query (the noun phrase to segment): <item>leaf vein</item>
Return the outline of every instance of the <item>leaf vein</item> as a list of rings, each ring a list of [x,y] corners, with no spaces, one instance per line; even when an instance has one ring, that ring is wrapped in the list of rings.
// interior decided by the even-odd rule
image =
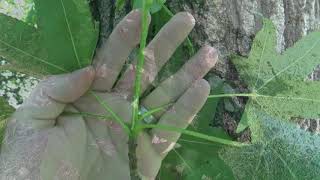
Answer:
[[[257,92],[267,85],[268,84],[275,78],[281,74],[286,71],[291,67],[301,60],[305,58],[318,44],[320,42],[320,38],[319,40],[317,40],[307,52],[300,57],[293,61],[294,62],[290,64],[286,67],[277,73],[272,77],[265,82],[257,91]]]
[[[68,29],[68,33],[69,33],[73,48],[73,49],[77,62],[79,66],[80,69],[82,67],[79,59],[76,47],[74,40],[74,38],[72,34],[70,24],[68,20],[66,10],[64,5],[63,0],[60,0],[63,10],[65,19]]]
[[[64,72],[68,72],[68,71],[61,67],[46,61],[46,60],[43,59],[35,56],[18,48],[0,39],[0,43],[4,44],[4,45],[9,47],[20,53],[33,58],[34,59],[38,61],[51,66]]]

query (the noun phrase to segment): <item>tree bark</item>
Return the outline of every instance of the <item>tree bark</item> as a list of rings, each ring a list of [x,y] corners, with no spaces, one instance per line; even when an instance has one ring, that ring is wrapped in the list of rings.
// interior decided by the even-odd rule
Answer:
[[[303,36],[314,30],[319,29],[320,25],[320,0],[168,0],[166,4],[174,13],[181,11],[187,11],[195,16],[197,23],[195,29],[191,34],[191,38],[195,45],[199,47],[205,44],[209,44],[219,49],[222,64],[216,69],[225,73],[228,67],[225,65],[228,55],[235,53],[246,56],[250,50],[252,41],[255,35],[262,28],[262,18],[270,18],[276,26],[278,32],[277,37],[277,49],[280,53],[286,48],[291,46]],[[98,18],[101,24],[101,39],[103,40],[107,38],[115,24],[130,10],[130,2],[127,1],[125,8],[120,11],[115,11],[115,0],[97,0],[95,1],[99,14]]]

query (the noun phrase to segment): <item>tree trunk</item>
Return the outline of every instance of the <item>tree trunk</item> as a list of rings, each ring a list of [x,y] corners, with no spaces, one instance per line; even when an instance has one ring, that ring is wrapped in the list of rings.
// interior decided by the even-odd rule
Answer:
[[[276,26],[278,31],[277,38],[278,42],[277,49],[280,52],[286,48],[291,46],[304,35],[311,31],[318,29],[320,25],[320,0],[168,0],[166,4],[174,13],[181,11],[187,11],[195,16],[197,23],[195,28],[191,35],[193,41],[197,46],[201,46],[205,44],[209,44],[219,49],[221,59],[220,63],[225,65],[217,67],[219,71],[226,72],[227,68],[226,64],[228,55],[235,53],[246,56],[250,50],[252,41],[255,35],[262,27],[262,18],[270,18]],[[96,0],[96,5],[98,9],[99,13],[98,17],[101,23],[101,39],[107,38],[115,24],[124,16],[126,12],[130,11],[130,4],[128,1],[124,10],[119,11],[115,11],[114,0]]]

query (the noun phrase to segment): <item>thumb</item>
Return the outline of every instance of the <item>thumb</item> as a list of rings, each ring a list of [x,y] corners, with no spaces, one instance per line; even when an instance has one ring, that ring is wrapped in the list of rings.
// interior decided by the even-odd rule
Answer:
[[[16,114],[21,114],[25,117],[28,117],[34,119],[55,119],[61,114],[65,107],[66,103],[70,103],[74,101],[80,97],[89,89],[94,78],[94,69],[91,67],[86,67],[88,68],[81,69],[68,74],[64,74],[52,76],[40,82],[37,86],[31,93],[31,94],[17,111]]]

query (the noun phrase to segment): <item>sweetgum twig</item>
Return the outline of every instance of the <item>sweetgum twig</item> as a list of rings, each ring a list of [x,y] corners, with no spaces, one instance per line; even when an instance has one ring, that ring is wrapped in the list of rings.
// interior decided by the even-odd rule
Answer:
[[[141,34],[140,47],[138,57],[138,59],[135,76],[136,74],[134,85],[134,93],[132,105],[132,120],[131,129],[134,133],[135,132],[136,124],[139,118],[139,113],[138,115],[139,109],[139,102],[141,90],[141,80],[145,57],[144,56],[144,50],[146,46],[146,44],[148,33],[148,22],[149,8],[152,2],[153,1],[147,0],[143,0],[142,3],[142,30]]]

